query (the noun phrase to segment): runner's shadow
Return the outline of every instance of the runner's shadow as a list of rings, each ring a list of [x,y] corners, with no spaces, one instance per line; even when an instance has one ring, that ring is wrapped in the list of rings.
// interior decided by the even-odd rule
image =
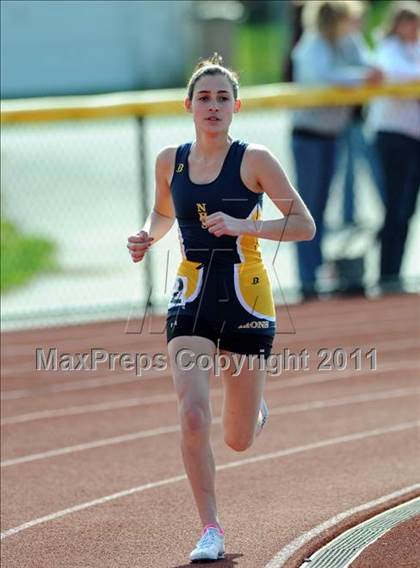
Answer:
[[[195,566],[206,566],[210,565],[216,568],[233,568],[239,565],[234,560],[243,556],[243,554],[225,554],[224,558],[216,561],[208,561],[196,562],[192,563],[190,562],[186,564],[174,566],[171,568],[192,568]]]

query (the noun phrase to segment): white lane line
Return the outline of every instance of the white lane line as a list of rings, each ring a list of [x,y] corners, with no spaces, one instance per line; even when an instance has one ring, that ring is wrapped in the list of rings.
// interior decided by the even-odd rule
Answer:
[[[163,427],[140,431],[104,439],[101,439],[81,444],[59,448],[41,453],[32,454],[12,459],[2,461],[0,465],[3,468],[30,462],[37,461],[54,457],[78,452],[116,444],[126,443],[135,440],[157,436],[180,431],[180,425],[173,425],[171,426]],[[216,423],[220,420],[217,419],[212,422]]]
[[[264,568],[282,568],[288,560],[300,549],[306,544],[316,537],[350,517],[356,514],[387,503],[387,502],[418,490],[420,490],[420,483],[417,483],[371,501],[349,509],[334,516],[301,535],[283,548],[266,564]]]
[[[175,395],[156,395],[140,398],[133,398],[90,405],[77,406],[57,409],[37,412],[8,417],[1,420],[1,425],[7,425],[58,417],[78,415],[132,407],[143,406],[151,404],[173,402],[177,399]]]
[[[146,397],[125,399],[109,402],[100,403],[92,405],[85,405],[41,411],[11,416],[2,419],[0,423],[2,426],[53,418],[114,410],[124,408],[174,402],[177,400],[175,394],[169,394],[167,395],[154,395]],[[324,374],[320,372],[300,371],[305,374],[301,378],[282,380],[277,383],[268,383],[265,389],[269,391],[292,387],[296,387],[308,384],[316,384],[333,381],[341,380],[362,374],[371,380],[379,374],[407,370],[416,370],[420,367],[417,359],[400,362],[385,363],[381,365],[379,363],[377,371],[359,371],[352,369],[337,372],[327,371]],[[220,387],[211,391],[212,395],[219,396],[224,392]]]
[[[165,337],[165,331],[151,334],[146,333],[126,335],[122,329],[119,339],[116,334],[111,332],[107,335],[95,336],[90,335],[59,339],[52,337],[46,340],[41,337],[39,341],[35,339],[27,344],[10,345],[4,348],[4,357],[12,357],[28,355],[34,353],[35,346],[40,347],[48,348],[47,345],[54,345],[61,350],[70,351],[74,350],[79,351],[91,351],[92,343],[100,348],[106,348],[112,344],[124,345],[124,349],[128,346],[133,347],[141,342],[145,351],[156,343],[156,338],[160,337]],[[125,341],[117,341],[124,338],[129,338]],[[166,343],[162,340],[162,347]],[[134,335],[139,339],[133,339]],[[396,322],[400,319],[396,317]]]
[[[289,448],[223,464],[217,466],[215,470],[220,471],[234,468],[301,453],[326,447],[365,439],[392,433],[405,431],[420,426],[420,421],[416,421],[397,424],[389,427],[381,428],[359,432],[338,437],[325,439],[314,443]],[[70,514],[120,498],[137,493],[178,482],[187,479],[185,474],[149,483],[108,495],[86,502],[37,518],[31,520],[16,527],[8,529],[1,533],[1,540],[38,525],[64,517]]]
[[[2,377],[4,379],[7,377],[12,377],[11,379],[2,381],[9,384],[15,380],[16,375],[17,379],[21,379],[23,374],[34,373],[36,370],[35,362],[33,357],[28,364],[12,366],[14,365],[3,364],[1,371]],[[114,373],[113,369],[107,371],[106,362],[103,363],[98,363],[97,378],[108,377]],[[57,371],[53,370],[49,371],[44,370],[39,371],[40,375],[43,373],[57,374],[61,372],[63,377],[78,373],[80,376],[91,371]],[[160,377],[159,371],[152,371],[137,378],[149,380]],[[126,346],[125,350],[119,352],[122,353],[137,353],[136,349],[131,350]],[[115,348],[112,350],[108,350],[108,352],[117,352]],[[83,351],[79,349],[78,353]],[[105,373],[100,372],[103,369]],[[128,371],[120,371],[128,373]],[[153,350],[155,353],[157,350]]]
[[[1,400],[13,400],[22,398],[43,396],[43,394],[65,392],[99,388],[121,384],[133,383],[138,381],[162,379],[171,379],[171,373],[158,375],[149,373],[141,377],[131,375],[126,377],[102,376],[90,379],[86,378],[79,381],[74,381],[66,383],[56,383],[36,389],[20,389],[4,391],[1,395]],[[363,352],[375,348],[380,358],[386,353],[396,351],[400,349],[420,349],[420,342],[417,338],[394,341],[386,341],[373,344],[365,344],[358,346]],[[341,347],[346,353],[355,349],[354,344]],[[25,372],[34,371],[33,366],[25,366]]]
[[[124,443],[136,440],[141,439],[178,432],[181,430],[179,424],[170,426],[144,430],[127,434],[80,444],[55,449],[40,453],[32,454],[2,461],[0,465],[3,468],[21,464],[50,458],[111,445]],[[420,389],[396,389],[362,394],[334,399],[313,401],[309,403],[288,405],[270,409],[270,415],[278,415],[309,411],[366,402],[399,398],[420,394]],[[212,420],[212,424],[220,424],[222,420],[220,416]]]
[[[405,521],[420,515],[420,496],[380,513],[340,534],[335,538],[324,546],[319,549],[303,562],[300,568],[307,568],[310,566],[314,568],[330,567],[339,568],[349,568],[355,559],[360,556],[365,549],[381,538],[389,531]]]
[[[325,408],[330,408],[350,404],[384,400],[403,397],[420,394],[420,389],[413,388],[415,389],[398,389],[367,393],[363,393],[350,396],[326,400],[312,401],[308,403],[290,405],[288,406],[275,408],[270,411],[270,415],[278,415],[288,413],[315,410]]]
[[[4,391],[1,396],[1,400],[13,400],[32,397],[40,397],[48,394],[93,389],[143,381],[144,378],[155,380],[156,378],[160,379],[164,377],[169,379],[172,375],[166,374],[158,377],[154,376],[137,377],[133,375],[123,376],[120,373],[117,377],[113,376],[105,377],[99,377],[91,379],[86,378],[78,381],[74,381],[66,383],[56,383],[37,389],[20,389]],[[35,370],[32,368],[31,373]]]

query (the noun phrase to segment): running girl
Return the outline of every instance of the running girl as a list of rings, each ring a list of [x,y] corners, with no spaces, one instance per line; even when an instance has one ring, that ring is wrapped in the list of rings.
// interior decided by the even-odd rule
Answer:
[[[184,371],[175,364],[177,352],[186,348],[196,356],[206,354],[213,357],[218,349],[220,354],[250,356],[238,376],[233,376],[234,365],[222,373],[224,392],[222,419],[225,443],[236,451],[243,451],[250,447],[267,420],[268,410],[263,398],[266,370],[249,363],[252,356],[269,357],[275,331],[276,316],[269,277],[261,256],[258,238],[280,241],[311,240],[316,232],[314,222],[304,203],[290,183],[275,157],[263,146],[232,139],[229,129],[233,116],[241,107],[236,74],[224,66],[220,57],[215,53],[211,59],[199,63],[189,82],[184,108],[193,116],[196,134],[194,142],[163,148],[156,159],[156,192],[154,208],[140,233],[129,237],[127,245],[134,263],[142,260],[152,244],[163,238],[177,218],[182,255],[168,307],[167,324],[168,349],[177,396],[181,433],[181,450],[184,464],[204,530],[189,558],[193,561],[216,560],[224,555],[224,533],[217,512],[215,490],[215,465],[210,441],[211,411],[209,397],[209,372],[196,366]],[[270,197],[283,215],[280,219],[262,221],[262,200],[264,192]]]

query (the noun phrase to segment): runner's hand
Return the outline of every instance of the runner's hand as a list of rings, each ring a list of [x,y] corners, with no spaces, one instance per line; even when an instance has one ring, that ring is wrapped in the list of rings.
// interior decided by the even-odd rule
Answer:
[[[129,250],[132,260],[136,263],[141,261],[150,247],[154,239],[148,235],[147,231],[140,231],[138,234],[128,237],[127,247]]]
[[[211,214],[206,217],[206,224],[208,231],[218,237],[224,235],[234,236],[238,236],[243,228],[244,220],[235,218],[230,216],[225,213],[221,212],[216,212]]]

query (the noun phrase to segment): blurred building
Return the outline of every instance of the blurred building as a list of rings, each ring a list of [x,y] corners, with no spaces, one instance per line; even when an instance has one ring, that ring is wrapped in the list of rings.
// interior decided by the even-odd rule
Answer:
[[[184,83],[186,74],[192,62],[195,42],[195,26],[191,26],[193,0],[162,1],[126,0],[1,0],[1,97],[6,98],[108,92],[126,90],[178,86]]]

